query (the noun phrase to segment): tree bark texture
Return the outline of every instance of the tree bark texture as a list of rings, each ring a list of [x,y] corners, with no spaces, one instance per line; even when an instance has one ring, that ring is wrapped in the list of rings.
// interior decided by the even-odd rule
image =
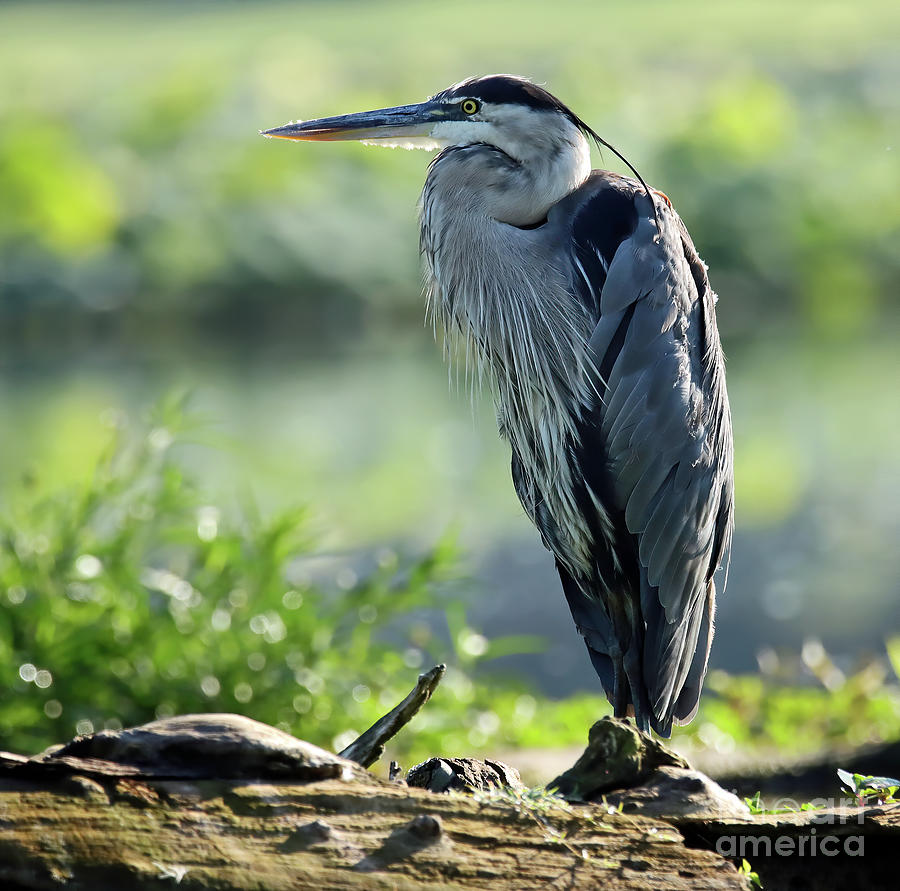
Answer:
[[[745,804],[626,723],[605,717],[591,728],[588,747],[576,764],[552,783],[569,799],[523,788],[509,765],[472,759],[434,758],[409,772],[409,783],[380,780],[357,763],[239,715],[183,715],[120,731],[102,731],[32,757],[0,753],[0,888],[4,891],[69,888],[96,891],[151,888],[170,883],[188,888],[239,891],[246,889],[482,889],[518,891],[541,888],[682,889],[750,889],[750,877],[736,869],[747,859],[767,890],[896,889],[895,849],[900,841],[900,804],[857,809],[852,801],[814,811],[753,816]],[[358,756],[365,761],[402,722],[405,710],[365,734]],[[423,698],[414,694],[404,709]]]
[[[302,783],[168,780],[75,775],[40,778],[5,778],[0,789],[0,887],[7,889],[157,889],[171,881],[185,888],[234,889],[470,889],[605,888],[740,889],[748,887],[730,861],[710,851],[686,847],[681,833],[663,820],[607,813],[595,806],[537,814],[459,794],[437,794],[395,783],[339,778]]]

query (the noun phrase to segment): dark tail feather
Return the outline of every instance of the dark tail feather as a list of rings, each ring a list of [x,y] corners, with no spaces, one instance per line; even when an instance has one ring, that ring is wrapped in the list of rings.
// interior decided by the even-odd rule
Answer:
[[[715,586],[711,580],[695,606],[678,628],[665,622],[665,612],[643,578],[650,616],[646,626],[636,597],[603,598],[592,596],[561,566],[557,564],[567,601],[579,632],[585,640],[592,663],[617,717],[633,716],[638,727],[646,732],[652,728],[659,736],[669,738],[673,723],[688,723],[695,716],[706,671],[714,627]]]
[[[676,724],[688,724],[695,716],[698,708],[703,683],[706,675],[710,650],[714,632],[715,606],[715,585],[712,579],[708,583],[701,626],[696,649],[689,671],[676,700],[673,709]]]

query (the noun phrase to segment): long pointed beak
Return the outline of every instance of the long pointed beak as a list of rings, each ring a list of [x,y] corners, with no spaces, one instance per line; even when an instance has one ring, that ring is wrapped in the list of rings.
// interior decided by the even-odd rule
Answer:
[[[371,141],[405,139],[412,137],[430,137],[436,123],[446,120],[448,116],[446,107],[430,100],[422,103],[293,123],[260,132],[262,136],[294,140],[327,141],[350,140]]]

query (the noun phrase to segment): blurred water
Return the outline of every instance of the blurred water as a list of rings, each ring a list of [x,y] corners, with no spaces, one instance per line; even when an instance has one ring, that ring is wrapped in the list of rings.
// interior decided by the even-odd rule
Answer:
[[[304,356],[295,353],[191,356],[97,354],[63,362],[28,360],[4,367],[0,376],[0,484],[9,498],[24,475],[46,489],[83,479],[110,432],[109,419],[125,413],[136,417],[173,386],[191,388],[194,421],[180,455],[215,501],[238,506],[251,499],[263,507],[309,502],[324,550],[338,554],[388,541],[412,549],[427,547],[450,528],[457,528],[469,575],[470,620],[489,634],[540,633],[548,639],[546,653],[503,660],[503,668],[535,676],[549,693],[594,687],[592,674],[569,617],[550,558],[516,501],[509,477],[507,447],[498,440],[491,407],[484,398],[473,409],[464,393],[454,392],[438,350],[421,331],[394,343],[373,343]],[[820,637],[834,654],[850,660],[900,628],[900,419],[895,407],[898,382],[893,342],[830,349],[791,343],[763,345],[730,359],[729,382],[736,433],[737,529],[727,595],[721,598],[713,665],[734,670],[754,670],[756,653],[765,646],[799,649],[805,637]]]

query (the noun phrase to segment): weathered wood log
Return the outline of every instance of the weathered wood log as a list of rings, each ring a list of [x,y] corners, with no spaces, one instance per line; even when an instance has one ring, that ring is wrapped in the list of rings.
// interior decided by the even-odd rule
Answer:
[[[0,753],[0,773],[36,777],[79,773],[88,776],[135,776],[165,779],[256,779],[265,778],[308,781],[346,775],[358,779],[368,778],[367,772],[360,766],[273,727],[236,714],[177,715],[129,729],[99,732],[79,737],[62,746],[56,746],[31,759]]]
[[[65,887],[96,890],[158,887],[161,880],[201,889],[330,889],[353,888],[506,889],[559,888],[710,889],[750,888],[749,879],[734,867],[748,858],[768,889],[895,888],[894,850],[900,840],[900,808],[887,807],[756,816],[721,808],[715,794],[709,807],[693,794],[694,779],[656,743],[640,736],[625,722],[601,722],[592,729],[590,747],[568,775],[580,798],[589,790],[601,803],[572,804],[549,794],[508,787],[472,795],[440,794],[376,778],[358,764],[238,715],[180,716],[124,731],[96,733],[32,758],[0,754],[0,888],[16,891]],[[491,764],[470,759],[432,759],[439,764],[460,762],[454,776],[481,776],[477,767]],[[599,792],[614,773],[625,787]],[[491,773],[498,785],[510,779],[506,766]]]
[[[254,721],[234,715],[194,715],[163,720],[129,730],[92,734],[31,759],[0,755],[0,887],[17,889],[74,888],[107,889],[157,887],[161,878],[200,888],[470,888],[525,889],[552,886],[634,888],[744,888],[744,880],[725,857],[686,847],[676,829],[659,820],[609,813],[606,808],[574,808],[556,797],[530,799],[517,790],[500,798],[442,795],[376,778],[357,764]],[[449,758],[475,778],[477,761]],[[495,770],[498,785],[512,776]]]
[[[587,747],[574,766],[550,782],[550,787],[569,800],[591,801],[597,799],[607,791],[634,786],[646,779],[659,767],[664,765],[685,768],[689,766],[683,758],[670,750],[659,741],[641,732],[627,721],[605,716],[591,727]]]
[[[686,848],[679,832],[663,821],[601,812],[548,808],[535,815],[503,804],[493,805],[459,795],[440,795],[374,779],[328,779],[306,783],[188,780],[126,777],[92,778],[76,775],[67,782],[57,775],[0,781],[0,887],[7,889],[139,889],[160,887],[160,879],[173,879],[188,888],[251,889],[431,888],[460,889],[614,888],[735,889],[747,887],[730,862],[708,851]]]
[[[675,817],[689,814],[722,817],[741,817],[749,815],[749,809],[745,803],[700,772],[695,770],[680,756],[666,747],[663,743],[639,731],[627,721],[605,716],[590,728],[588,746],[574,765],[550,783],[549,787],[570,801],[603,801],[627,812],[639,812],[645,815]]]
[[[838,800],[820,809],[778,814],[764,814],[732,819],[697,816],[678,817],[671,821],[680,831],[688,844],[702,847],[738,861],[748,859],[766,891],[844,891],[849,888],[860,888],[866,891],[894,891],[898,886],[897,850],[900,845],[900,805],[852,808]]]

